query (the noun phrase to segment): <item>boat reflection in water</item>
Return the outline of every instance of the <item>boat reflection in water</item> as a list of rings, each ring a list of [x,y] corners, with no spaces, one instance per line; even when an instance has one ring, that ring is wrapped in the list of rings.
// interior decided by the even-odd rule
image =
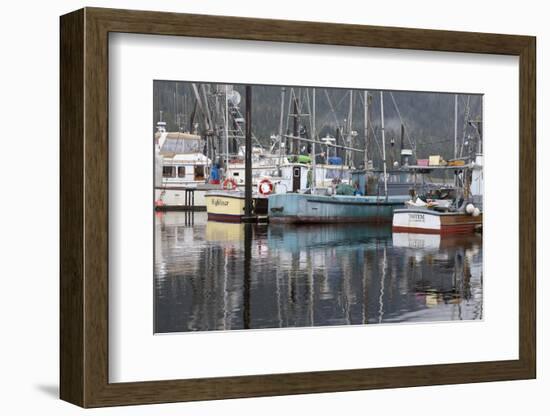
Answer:
[[[482,319],[482,241],[479,235],[444,237],[438,235],[392,234],[391,227],[356,224],[312,225],[308,226],[231,224],[206,221],[206,213],[195,214],[193,227],[185,224],[184,213],[175,212],[156,215],[155,278],[155,333],[176,332],[369,324],[378,323],[425,322]]]

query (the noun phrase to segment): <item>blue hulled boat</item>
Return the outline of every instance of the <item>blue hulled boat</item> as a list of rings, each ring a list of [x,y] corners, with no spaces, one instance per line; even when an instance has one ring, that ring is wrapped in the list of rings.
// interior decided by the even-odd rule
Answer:
[[[338,223],[361,222],[373,222],[378,223],[391,222],[394,208],[402,208],[405,201],[411,198],[407,195],[391,196],[376,196],[318,195],[298,193],[272,194],[268,199],[268,209],[269,221],[273,223]]]

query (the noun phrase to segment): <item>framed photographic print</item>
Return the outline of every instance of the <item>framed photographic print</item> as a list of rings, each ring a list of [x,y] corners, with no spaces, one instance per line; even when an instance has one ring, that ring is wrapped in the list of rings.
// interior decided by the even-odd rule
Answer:
[[[60,398],[84,407],[155,403],[523,379],[536,377],[535,288],[536,209],[535,166],[535,37],[90,8],[61,16],[61,383]]]

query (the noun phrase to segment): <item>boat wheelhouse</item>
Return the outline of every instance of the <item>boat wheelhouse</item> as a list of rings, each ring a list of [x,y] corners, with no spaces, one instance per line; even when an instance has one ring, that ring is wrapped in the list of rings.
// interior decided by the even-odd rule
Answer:
[[[211,160],[201,152],[201,137],[195,134],[179,132],[166,132],[161,125],[155,136],[156,157],[155,164],[156,168],[155,175],[155,201],[156,209],[168,210],[189,209],[205,210],[206,204],[203,193],[214,187],[206,183],[211,173],[212,165]],[[194,205],[190,207],[185,191],[191,189],[194,193]]]

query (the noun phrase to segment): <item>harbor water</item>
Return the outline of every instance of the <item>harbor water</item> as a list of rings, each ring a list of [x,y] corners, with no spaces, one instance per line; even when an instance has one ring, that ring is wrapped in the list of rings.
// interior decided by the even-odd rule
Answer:
[[[155,333],[354,325],[473,320],[483,319],[482,238],[479,234],[443,237],[438,235],[392,234],[391,225],[351,224],[303,225],[279,224],[232,224],[206,221],[206,213],[165,212],[155,214],[155,271],[154,275],[155,301]]]

